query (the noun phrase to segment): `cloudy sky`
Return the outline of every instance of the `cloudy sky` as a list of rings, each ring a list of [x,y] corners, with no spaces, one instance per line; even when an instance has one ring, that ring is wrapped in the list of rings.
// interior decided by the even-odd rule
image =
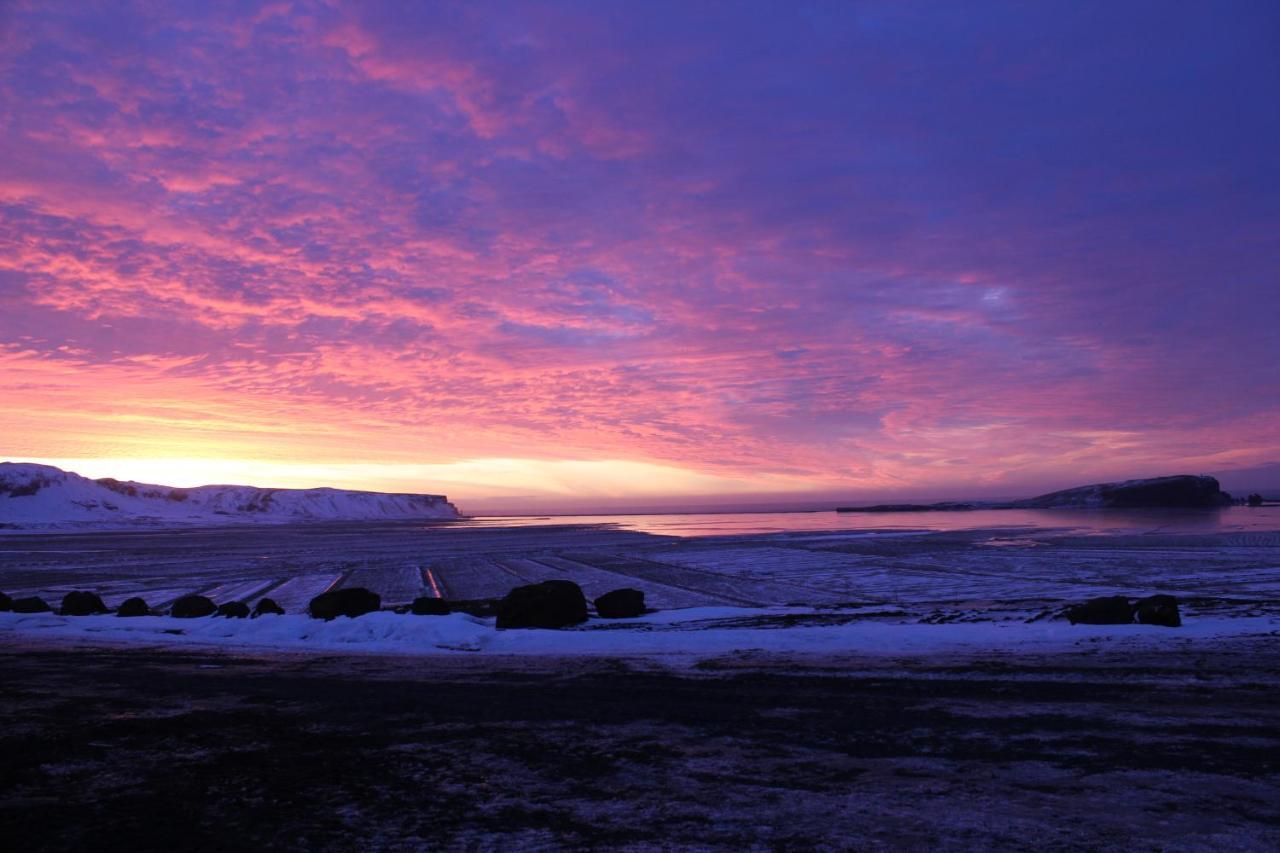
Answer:
[[[0,458],[47,460],[87,472],[189,485],[208,480],[443,491],[474,509],[564,500],[634,503],[1014,494],[1114,477],[1259,468],[1280,461],[1280,12],[1275,2],[895,2],[109,3],[2,1],[0,24]]]

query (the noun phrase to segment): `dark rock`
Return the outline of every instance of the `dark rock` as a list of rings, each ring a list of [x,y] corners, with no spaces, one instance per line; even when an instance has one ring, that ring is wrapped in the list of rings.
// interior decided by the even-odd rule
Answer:
[[[418,597],[413,601],[409,612],[415,615],[431,615],[436,616],[449,615],[451,611],[448,603],[441,599],[432,597]]]
[[[285,612],[283,608],[271,598],[262,598],[256,604],[252,613],[252,617],[256,618],[263,615],[284,615]]]
[[[26,597],[12,600],[12,612],[26,614],[35,613],[50,612],[52,609],[43,598],[37,597]]]
[[[1158,594],[1138,600],[1135,604],[1134,609],[1138,622],[1143,624],[1160,625],[1168,627],[1178,627],[1182,625],[1177,597],[1166,594]]]
[[[100,614],[109,612],[102,600],[96,593],[85,591],[73,591],[65,595],[60,608],[60,614],[66,616],[83,616]]]
[[[7,612],[12,610],[12,598],[3,592],[0,592],[0,612]]]
[[[497,616],[500,599],[471,599],[467,600],[451,599],[445,602],[452,612],[459,612],[481,618],[493,618]]]
[[[1067,609],[1066,615],[1071,624],[1087,624],[1098,625],[1129,624],[1134,621],[1133,610],[1127,597],[1120,596],[1095,598]]]
[[[177,618],[197,618],[210,616],[216,613],[218,609],[214,602],[205,596],[197,595],[187,595],[176,600],[171,607],[170,615]]]
[[[232,601],[223,603],[217,607],[216,615],[221,617],[234,618],[248,618],[250,614],[250,609],[246,603],[238,601]]]
[[[585,597],[578,584],[565,580],[550,580],[536,584],[518,587],[512,590],[499,602],[497,614],[497,627],[501,629],[508,628],[560,628],[585,622],[588,617]]]
[[[123,602],[117,610],[117,617],[137,617],[150,615],[151,611],[144,599],[137,597],[132,597]]]
[[[352,587],[326,592],[312,599],[309,605],[310,615],[314,618],[329,620],[342,616],[354,618],[381,609],[381,600],[379,595],[364,588]]]
[[[1264,499],[1260,493],[1254,493],[1247,496],[1247,505],[1251,507],[1259,507],[1263,505]]]
[[[594,604],[598,615],[603,618],[630,618],[643,615],[646,611],[643,592],[632,588],[622,588],[607,593],[595,599]]]

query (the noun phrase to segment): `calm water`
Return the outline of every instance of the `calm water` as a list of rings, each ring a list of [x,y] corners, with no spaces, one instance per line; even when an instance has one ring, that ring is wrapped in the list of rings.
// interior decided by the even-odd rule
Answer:
[[[608,524],[649,533],[682,536],[746,535],[777,532],[952,530],[998,528],[1065,529],[1084,534],[1272,532],[1280,530],[1280,506],[1257,507],[1232,507],[1215,510],[985,510],[958,512],[886,513],[786,512],[622,515],[478,517],[467,523],[476,526],[531,526],[573,524]]]

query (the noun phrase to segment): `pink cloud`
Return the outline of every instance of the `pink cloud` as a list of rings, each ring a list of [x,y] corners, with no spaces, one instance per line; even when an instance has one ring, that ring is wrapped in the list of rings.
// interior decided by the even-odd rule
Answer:
[[[0,391],[23,402],[0,415],[16,455],[48,457],[134,452],[154,437],[161,447],[301,460],[437,462],[470,458],[621,459],[683,466],[725,477],[758,471],[808,479],[817,488],[1009,486],[1203,466],[1246,467],[1275,459],[1276,376],[1266,361],[1275,344],[1275,214],[1262,193],[1267,146],[1208,135],[1134,154],[1123,147],[1092,149],[1035,99],[972,98],[970,91],[1048,85],[1021,54],[1011,66],[972,67],[902,35],[901,56],[855,29],[825,33],[780,11],[773,23],[627,13],[627,21],[541,9],[497,18],[476,7],[406,12],[303,3],[266,5],[236,17],[124,11],[114,24],[91,11],[16,7],[0,29],[0,137],[7,156],[0,168]],[[1124,113],[1080,66],[1076,109],[1092,124],[1112,115],[1116,134],[1136,133],[1216,94],[1194,90]]]

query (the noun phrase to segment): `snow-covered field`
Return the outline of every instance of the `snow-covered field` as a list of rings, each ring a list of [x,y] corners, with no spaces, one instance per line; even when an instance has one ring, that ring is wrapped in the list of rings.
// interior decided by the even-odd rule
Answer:
[[[825,654],[849,652],[883,654],[1006,648],[1047,651],[1106,646],[1142,648],[1280,634],[1280,534],[1174,534],[1087,536],[1052,530],[978,530],[925,533],[843,532],[679,539],[602,526],[478,527],[369,523],[26,536],[0,539],[0,589],[14,597],[40,595],[55,607],[70,589],[95,589],[111,607],[138,595],[158,610],[188,592],[252,604],[265,595],[280,603],[289,615],[252,620],[90,617],[0,614],[0,638],[159,643],[409,654],[455,653],[652,656],[688,660],[740,651]],[[359,585],[379,592],[388,608],[427,594],[456,600],[498,597],[517,585],[555,578],[575,580],[591,599],[617,587],[639,587],[656,613],[634,620],[600,620],[566,631],[497,631],[490,620],[459,614],[441,618],[385,613],[324,623],[303,616],[309,598],[327,589]],[[1183,628],[1071,626],[1058,617],[1065,605],[1102,594],[1147,595],[1161,592],[1181,597]]]

